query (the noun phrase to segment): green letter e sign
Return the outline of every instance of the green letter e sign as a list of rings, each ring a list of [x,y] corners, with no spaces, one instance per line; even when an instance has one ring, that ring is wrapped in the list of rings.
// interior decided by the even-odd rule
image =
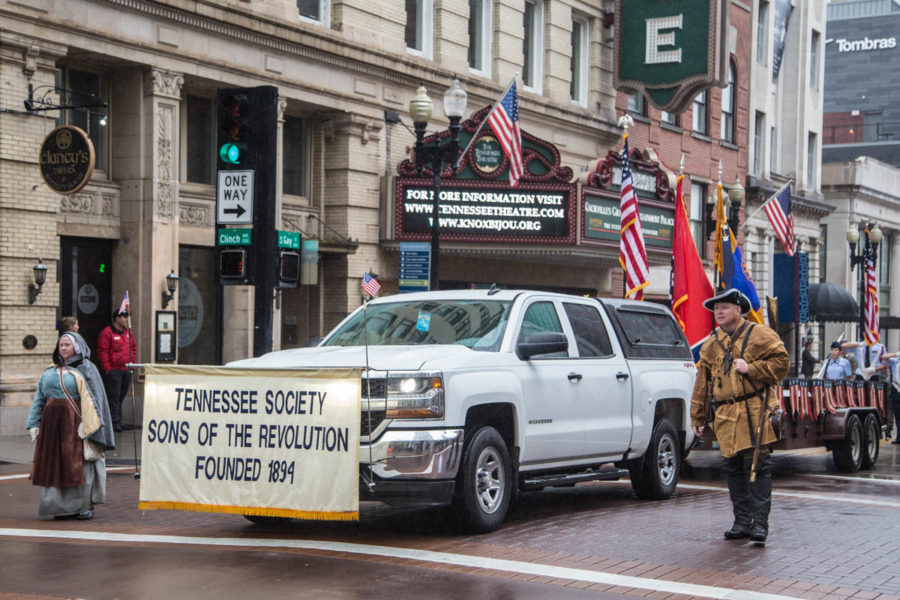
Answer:
[[[729,0],[618,0],[618,9],[615,17],[616,29],[614,84],[616,88],[631,93],[642,93],[656,108],[678,114],[686,109],[697,94],[715,84],[723,87],[727,82],[728,47],[727,42]]]

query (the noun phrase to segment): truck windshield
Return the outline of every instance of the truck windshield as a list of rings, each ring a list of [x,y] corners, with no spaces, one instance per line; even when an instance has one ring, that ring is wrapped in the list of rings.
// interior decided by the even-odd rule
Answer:
[[[494,351],[498,349],[508,317],[510,302],[506,301],[457,300],[429,301],[401,302],[372,305],[365,311],[359,311],[351,319],[329,335],[322,345],[327,346],[361,346],[365,344],[379,345],[459,344],[475,350]]]

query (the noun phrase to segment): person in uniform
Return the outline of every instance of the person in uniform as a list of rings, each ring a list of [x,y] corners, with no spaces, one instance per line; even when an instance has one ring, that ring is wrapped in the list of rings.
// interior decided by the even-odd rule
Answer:
[[[726,539],[749,539],[760,544],[765,542],[768,532],[768,519],[771,503],[771,445],[777,438],[770,420],[764,418],[755,481],[750,481],[754,448],[757,442],[760,413],[765,402],[770,412],[779,408],[780,383],[789,371],[790,358],[777,333],[768,327],[748,322],[743,317],[750,309],[750,300],[737,289],[732,288],[705,301],[704,306],[713,312],[717,328],[701,348],[696,380],[691,403],[691,423],[694,434],[701,437],[710,409],[714,413],[713,428],[724,462],[724,469],[734,513],[734,524],[724,535]]]
[[[888,376],[888,366],[886,362],[885,347],[880,343],[876,343],[869,345],[861,341],[855,342],[845,342],[841,343],[841,350],[848,351],[855,355],[857,364],[854,373],[856,379],[861,380],[870,380],[881,381],[884,377]]]
[[[853,370],[849,360],[841,355],[842,346],[841,342],[836,341],[831,343],[830,351],[830,355],[825,364],[822,375],[824,379],[833,380],[837,380],[850,379],[853,375]]]

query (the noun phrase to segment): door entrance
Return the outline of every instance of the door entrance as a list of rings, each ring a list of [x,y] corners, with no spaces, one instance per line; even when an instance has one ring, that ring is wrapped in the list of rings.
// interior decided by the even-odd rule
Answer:
[[[87,238],[63,236],[60,242],[61,249],[60,270],[60,316],[75,316],[78,320],[80,328],[79,332],[91,348],[91,359],[99,366],[97,351],[97,342],[99,334],[104,327],[109,324],[113,302],[111,295],[111,285],[112,241]]]

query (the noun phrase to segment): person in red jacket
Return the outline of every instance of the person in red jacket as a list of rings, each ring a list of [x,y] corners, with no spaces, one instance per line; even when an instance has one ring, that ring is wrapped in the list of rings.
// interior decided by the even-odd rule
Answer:
[[[98,354],[102,369],[106,376],[107,394],[114,432],[120,432],[124,429],[131,429],[131,425],[122,425],[122,402],[126,397],[132,378],[131,372],[126,365],[135,361],[137,351],[135,338],[133,332],[127,326],[128,312],[116,309],[112,315],[112,323],[101,331],[98,340]]]

